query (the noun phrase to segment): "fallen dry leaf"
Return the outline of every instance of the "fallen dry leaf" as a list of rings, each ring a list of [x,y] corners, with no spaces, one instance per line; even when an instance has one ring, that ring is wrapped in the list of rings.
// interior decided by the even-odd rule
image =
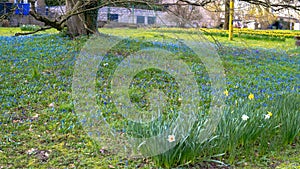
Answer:
[[[111,165],[110,165],[107,167],[114,169],[115,167]]]
[[[53,104],[55,103],[51,103],[47,106],[52,107],[56,106]]]

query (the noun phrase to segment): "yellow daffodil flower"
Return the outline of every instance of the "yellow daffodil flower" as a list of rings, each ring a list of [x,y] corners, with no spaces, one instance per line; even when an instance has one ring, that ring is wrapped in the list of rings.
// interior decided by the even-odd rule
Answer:
[[[253,100],[254,98],[254,94],[250,93],[248,97],[249,100]]]

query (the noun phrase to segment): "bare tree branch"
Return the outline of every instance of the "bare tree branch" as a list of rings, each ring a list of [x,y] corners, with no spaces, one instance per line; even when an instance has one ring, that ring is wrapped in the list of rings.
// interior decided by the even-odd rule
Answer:
[[[15,36],[27,35],[34,34],[38,32],[47,30],[53,28],[50,26],[46,27],[43,27],[37,30],[30,32],[20,33],[16,33]]]
[[[291,4],[289,0],[283,0],[275,2],[274,1],[274,0],[273,1],[273,3],[269,0],[264,0],[266,1],[260,0],[241,0],[239,1],[247,2],[251,4],[259,5],[267,8],[271,8],[275,11],[279,11],[285,9],[292,9],[296,11],[300,11],[300,5],[295,5]]]
[[[42,22],[45,23],[46,26],[50,26],[60,31],[63,29],[62,25],[59,21],[55,20],[52,20],[47,17],[39,15],[36,11],[35,4],[35,0],[29,0],[30,6],[31,4],[30,15],[32,16],[37,20]]]

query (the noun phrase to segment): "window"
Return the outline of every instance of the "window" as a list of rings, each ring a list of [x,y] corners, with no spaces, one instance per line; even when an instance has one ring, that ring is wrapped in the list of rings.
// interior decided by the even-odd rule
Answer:
[[[28,0],[14,0],[14,3],[28,3]]]
[[[148,17],[148,24],[150,25],[155,24],[156,20],[156,17]]]
[[[0,3],[0,15],[2,15],[7,11],[3,9],[6,9],[4,7],[4,3]]]
[[[164,10],[167,10],[169,7],[169,5],[164,5]]]
[[[145,24],[145,17],[143,16],[137,16],[137,24]]]
[[[108,19],[109,21],[113,21],[118,22],[118,14],[108,14]]]
[[[17,4],[17,7],[15,11],[15,14],[22,15],[29,15],[30,8],[30,4],[26,2],[28,1],[27,0],[18,1],[21,2]]]

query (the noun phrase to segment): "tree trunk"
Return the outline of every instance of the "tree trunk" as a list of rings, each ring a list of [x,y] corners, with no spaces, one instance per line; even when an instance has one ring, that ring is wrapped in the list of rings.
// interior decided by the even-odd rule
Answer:
[[[94,10],[90,10],[86,12],[85,13],[86,24],[88,28],[87,31],[88,34],[97,34],[98,32],[98,13],[99,9],[97,7],[100,5],[99,0],[91,0],[91,2],[84,8],[88,9],[92,9]],[[93,9],[94,8],[96,9]]]
[[[224,25],[223,26],[224,30],[229,30],[229,24],[230,10],[230,0],[225,0],[225,16]]]
[[[80,35],[84,35],[97,34],[98,32],[97,17],[98,19],[98,8],[97,8],[99,4],[98,0],[90,0],[89,4],[84,4],[84,1],[80,0],[66,0],[66,6],[67,12],[69,11],[76,12],[84,10],[87,10],[87,11],[77,15],[72,16],[66,23],[67,27],[67,34],[72,37],[75,37]],[[79,9],[74,11],[74,7],[79,7]],[[92,10],[88,10],[92,8],[96,8]]]

